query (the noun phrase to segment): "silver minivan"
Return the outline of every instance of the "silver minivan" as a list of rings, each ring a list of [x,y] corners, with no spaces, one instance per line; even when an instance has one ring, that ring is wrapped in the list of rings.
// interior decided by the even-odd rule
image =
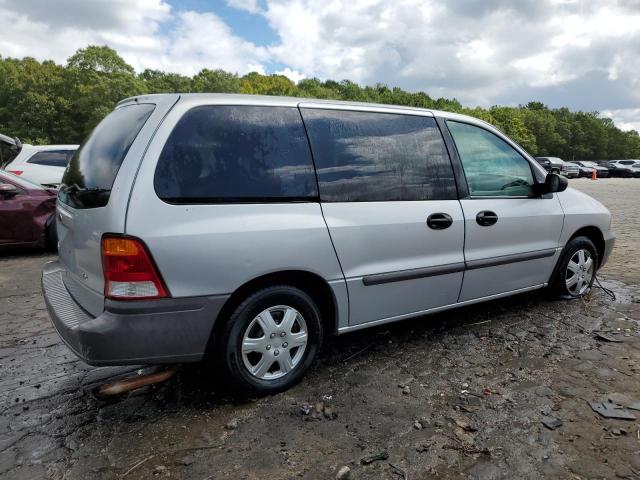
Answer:
[[[604,264],[614,244],[609,210],[590,197],[567,187],[567,179],[545,171],[528,153],[488,123],[462,115],[414,108],[290,98],[210,94],[163,94],[125,99],[94,129],[73,158],[64,175],[57,206],[59,260],[46,265],[41,279],[49,314],[62,339],[80,358],[92,365],[150,364],[218,360],[238,388],[257,394],[281,391],[299,380],[313,362],[324,337],[546,287],[562,296],[580,297],[590,290],[597,269]]]

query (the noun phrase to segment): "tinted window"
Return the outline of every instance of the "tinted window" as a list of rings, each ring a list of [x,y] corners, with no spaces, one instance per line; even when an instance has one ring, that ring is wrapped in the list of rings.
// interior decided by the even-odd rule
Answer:
[[[153,104],[136,104],[118,108],[104,118],[81,145],[72,158],[62,179],[62,184],[59,194],[60,200],[76,208],[92,208],[106,205],[117,173],[130,147],[145,123],[155,108]]]
[[[19,150],[12,146],[8,145],[5,143],[0,141],[0,169],[4,169],[17,155],[19,152]]]
[[[321,200],[332,202],[454,199],[457,195],[452,168],[441,134],[434,119],[430,117],[336,110],[303,109],[303,115],[309,136],[316,166]]]
[[[157,195],[166,201],[182,203],[196,203],[221,201],[306,200],[317,197],[317,187],[310,151],[298,108],[282,107],[231,106],[201,106],[188,111],[180,120],[170,135],[158,161],[154,182]]]
[[[475,126],[463,123],[449,121],[447,123],[460,155],[471,196],[528,196],[532,194],[534,182],[531,166],[528,161],[506,142],[491,132]]]
[[[27,162],[27,163],[47,166],[66,167],[74,152],[69,150],[62,150],[60,151],[43,151],[35,153]]]

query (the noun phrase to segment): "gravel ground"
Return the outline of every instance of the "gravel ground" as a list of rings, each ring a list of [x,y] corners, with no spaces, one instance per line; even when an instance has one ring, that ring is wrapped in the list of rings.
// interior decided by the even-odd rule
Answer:
[[[91,368],[78,361],[61,342],[49,322],[39,288],[39,270],[52,256],[28,253],[0,257],[0,477],[10,479],[186,478],[191,479],[333,478],[349,469],[351,479],[502,478],[640,478],[640,421],[603,418],[591,410],[588,400],[628,406],[640,400],[640,276],[637,259],[627,257],[640,246],[639,180],[572,180],[572,185],[598,198],[614,212],[614,226],[619,240],[608,265],[602,270],[603,283],[618,294],[615,302],[598,289],[585,301],[554,301],[537,292],[334,338],[304,382],[289,391],[272,397],[242,401],[229,397],[214,374],[189,365],[163,385],[148,387],[109,402],[97,399],[91,391],[102,382],[133,372],[131,368]]]

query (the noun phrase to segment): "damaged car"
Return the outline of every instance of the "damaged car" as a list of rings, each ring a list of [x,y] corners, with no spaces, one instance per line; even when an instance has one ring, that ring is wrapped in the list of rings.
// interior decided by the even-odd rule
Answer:
[[[228,379],[241,391],[265,395],[289,388],[306,374],[327,335],[347,333],[546,287],[559,297],[580,298],[590,291],[598,269],[605,264],[614,244],[610,213],[600,202],[569,187],[565,177],[545,171],[522,147],[488,123],[469,116],[419,108],[293,98],[211,94],[162,94],[123,99],[83,142],[63,176],[57,203],[59,259],[43,268],[42,287],[49,315],[60,336],[75,354],[91,365],[158,364],[210,361],[223,366]]]

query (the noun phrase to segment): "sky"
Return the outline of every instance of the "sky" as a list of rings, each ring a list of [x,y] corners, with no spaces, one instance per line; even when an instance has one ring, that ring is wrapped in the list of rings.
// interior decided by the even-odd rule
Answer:
[[[433,97],[457,98],[464,106],[519,105],[535,99],[553,107],[565,106],[575,110],[596,111],[611,117],[620,128],[640,130],[640,0],[229,0],[0,0],[0,54],[4,57],[30,56],[62,63],[79,48],[92,44],[111,46],[138,71],[149,68],[192,75],[204,68],[220,68],[242,74],[252,71],[283,74],[295,81],[308,77],[337,80],[348,79],[364,85],[383,83],[413,91],[424,91]]]

